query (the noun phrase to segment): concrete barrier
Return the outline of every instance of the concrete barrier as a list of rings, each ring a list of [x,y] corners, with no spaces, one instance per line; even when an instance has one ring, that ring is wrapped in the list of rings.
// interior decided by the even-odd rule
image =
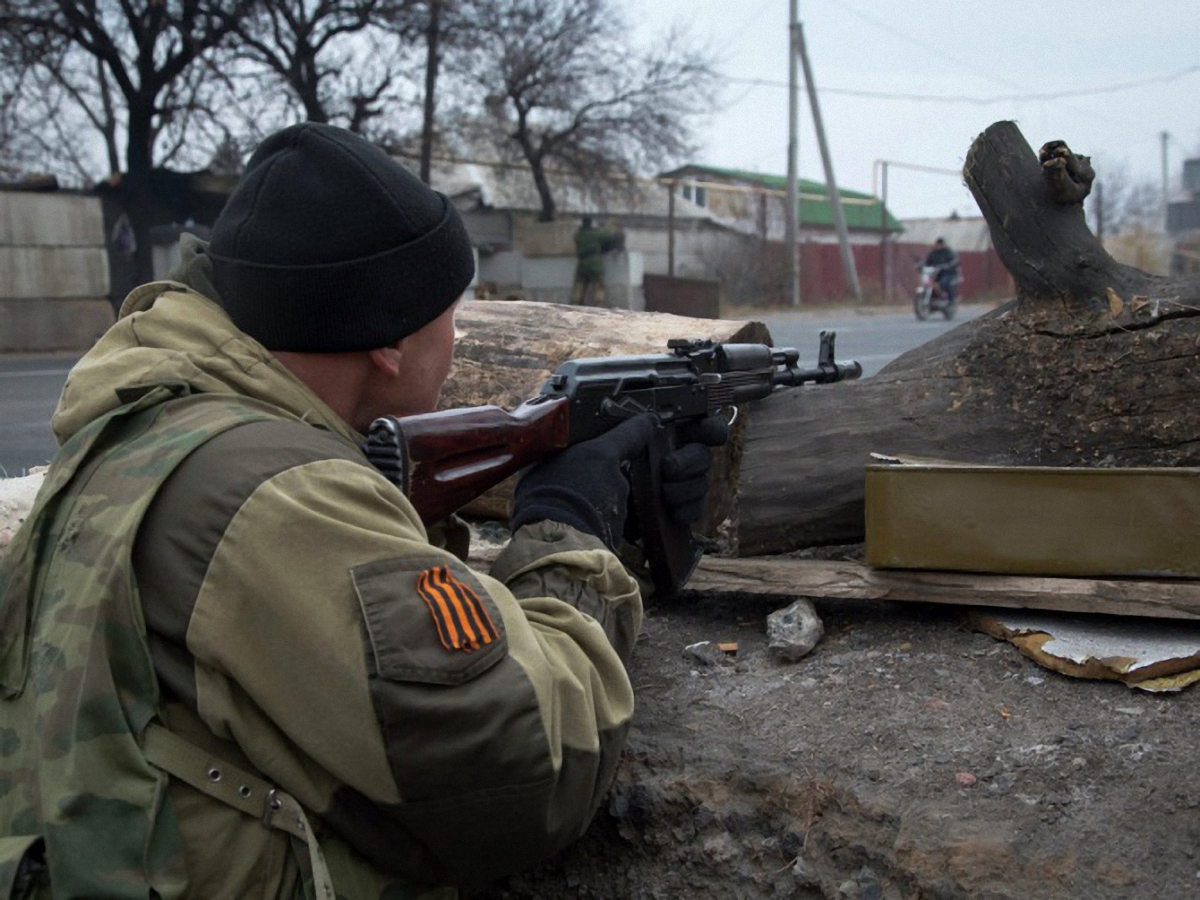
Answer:
[[[604,254],[603,262],[603,286],[604,305],[609,308],[642,311],[646,309],[646,301],[643,289],[644,269],[644,258],[642,252],[614,251]]]
[[[104,246],[105,238],[101,205],[97,197],[89,195],[46,192],[0,191],[0,246]]]
[[[32,352],[88,349],[115,319],[108,299],[110,274],[100,198],[81,194],[0,191],[0,352]]]
[[[107,293],[108,265],[103,247],[0,246],[0,298],[8,299],[49,300],[64,298],[85,298],[103,296]]]

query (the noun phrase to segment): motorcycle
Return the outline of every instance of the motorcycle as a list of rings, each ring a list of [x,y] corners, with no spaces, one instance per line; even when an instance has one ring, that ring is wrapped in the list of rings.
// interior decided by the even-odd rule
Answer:
[[[925,265],[920,268],[920,277],[914,298],[914,310],[917,320],[924,321],[932,312],[941,312],[947,321],[952,319],[957,309],[958,301],[957,288],[961,281],[961,275],[956,272],[950,283],[950,292],[945,291],[938,279],[940,266]]]

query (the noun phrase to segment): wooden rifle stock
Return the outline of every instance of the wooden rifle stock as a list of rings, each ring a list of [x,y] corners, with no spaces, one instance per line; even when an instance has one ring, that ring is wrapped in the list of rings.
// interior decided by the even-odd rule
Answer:
[[[437,523],[522,468],[565,448],[569,442],[569,402],[565,397],[524,403],[512,412],[491,405],[442,411],[399,418],[384,417],[373,422],[366,446],[368,457],[404,491],[426,525]],[[397,455],[381,462],[381,456],[390,451]]]

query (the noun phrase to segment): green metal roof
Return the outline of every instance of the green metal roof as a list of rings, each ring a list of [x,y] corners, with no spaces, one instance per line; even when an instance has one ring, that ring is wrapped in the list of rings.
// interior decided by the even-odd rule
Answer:
[[[798,183],[800,220],[802,225],[834,227],[833,209],[828,197],[828,189],[825,183],[799,178]],[[838,193],[843,200],[842,205],[847,228],[879,230],[881,223],[881,202],[871,194],[839,188]],[[786,193],[787,189],[787,177],[740,170],[697,165],[686,165],[665,176],[690,175],[700,177],[704,175],[746,183]],[[901,223],[888,212],[886,216],[888,231],[903,232]]]

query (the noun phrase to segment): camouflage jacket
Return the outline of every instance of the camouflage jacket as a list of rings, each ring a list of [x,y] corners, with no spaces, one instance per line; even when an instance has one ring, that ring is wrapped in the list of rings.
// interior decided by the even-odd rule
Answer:
[[[574,240],[578,259],[576,273],[579,278],[597,280],[603,276],[603,254],[618,247],[622,241],[621,232],[592,227],[581,226],[575,231]]]
[[[3,561],[0,590],[0,887],[4,886],[5,841],[42,837],[56,896],[296,896],[313,893],[310,853],[295,831],[280,830],[145,761],[148,728],[160,721],[208,760],[209,771],[247,773],[248,792],[269,788],[299,802],[339,897],[436,896],[434,885],[481,883],[543,858],[582,834],[609,784],[632,714],[632,692],[624,667],[641,623],[637,585],[600,542],[552,522],[525,527],[484,575],[434,545],[405,497],[363,461],[356,434],[260,346],[235,330],[207,293],[202,258],[189,268],[189,283],[148,285],[127,299],[120,321],[72,371],[53,423],[63,444],[36,508]]]

